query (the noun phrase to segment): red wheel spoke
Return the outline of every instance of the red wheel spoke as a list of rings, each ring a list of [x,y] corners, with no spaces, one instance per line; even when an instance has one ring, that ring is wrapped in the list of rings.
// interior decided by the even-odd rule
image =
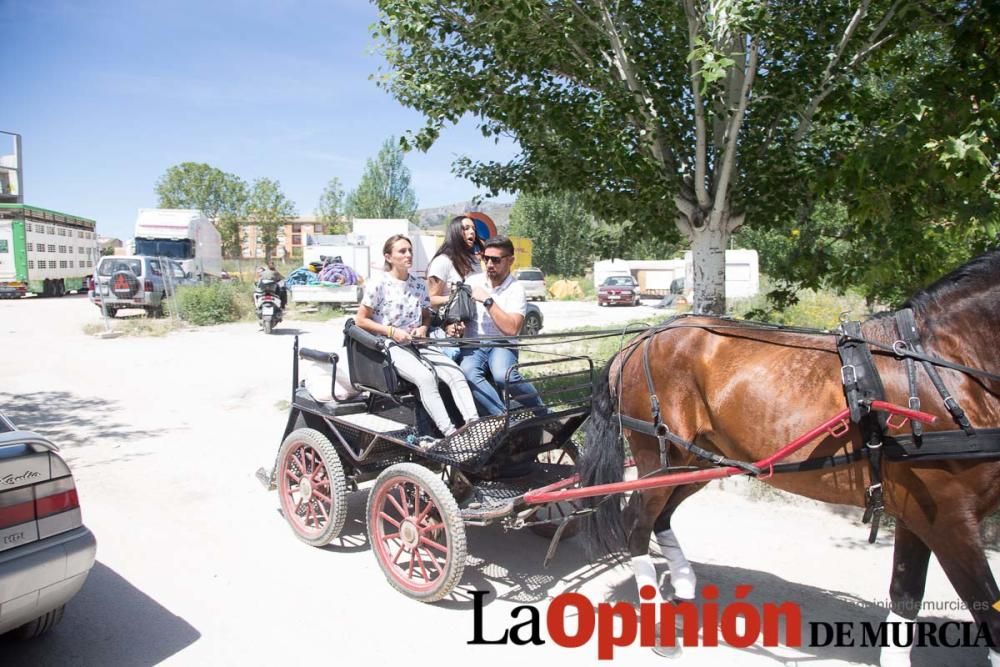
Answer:
[[[419,503],[420,501],[420,494],[419,492],[415,494],[414,503],[414,507],[413,514],[418,517],[418,524],[419,522],[419,517],[421,512]]]
[[[386,497],[395,507],[400,514],[400,518],[405,518],[409,515],[390,493],[386,493]]]
[[[411,553],[407,575],[408,579],[412,579],[414,570],[415,558],[413,553]]]
[[[294,512],[297,516],[298,515],[302,507],[303,502],[304,502],[302,498],[300,498],[297,502]]]
[[[438,562],[437,557],[434,556],[434,554],[430,552],[430,550],[425,547],[417,547],[424,550],[428,554],[429,562],[433,565],[435,570],[437,571],[438,575],[442,574],[443,572]]]
[[[383,519],[389,522],[394,526],[398,528],[400,527],[401,523],[397,521],[384,512],[379,512],[379,518]]]
[[[295,452],[292,457],[299,466],[301,474],[305,474],[307,473],[305,462],[305,451],[301,448]],[[302,458],[300,460],[300,454]]]
[[[304,523],[308,526],[314,526],[316,522],[315,518],[315,514],[312,506],[313,502],[308,502],[306,505],[306,513]]]
[[[383,539],[388,542],[388,541],[393,539],[397,539],[401,536],[399,532],[394,532],[396,533],[392,533],[384,535]]]
[[[319,502],[315,502],[316,506],[319,511],[319,513],[324,520],[329,520],[329,514],[327,511],[325,506]]]
[[[398,565],[398,560],[400,556],[404,551],[404,547],[401,543],[398,550],[394,556],[392,560],[392,565]],[[390,540],[383,540],[387,542]]]
[[[287,477],[293,479],[291,480],[297,483],[301,481],[301,475],[297,476],[294,470],[290,467],[285,469],[285,473]]]
[[[436,524],[432,524],[419,528],[422,535],[443,527],[443,524],[439,523],[434,523]]]
[[[400,503],[408,509],[404,511],[403,516],[404,518],[413,514],[409,510],[409,504],[406,499],[405,494],[405,488],[402,483],[398,488],[399,488]]]
[[[414,558],[416,559],[420,569],[424,581],[429,583],[430,578],[424,565],[423,560],[420,549],[418,547],[413,553]]]
[[[330,498],[316,490],[315,486],[313,489],[313,496],[320,499],[328,504],[333,504]]]
[[[428,498],[428,503],[417,517],[415,521],[419,524],[427,515],[434,507],[433,503]]]
[[[426,545],[437,549],[445,554],[449,553],[448,552],[448,548],[445,546],[437,543],[425,537],[421,536],[420,541],[421,543]]]

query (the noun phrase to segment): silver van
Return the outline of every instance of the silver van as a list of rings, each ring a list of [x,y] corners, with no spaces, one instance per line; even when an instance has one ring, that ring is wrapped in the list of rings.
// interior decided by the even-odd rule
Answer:
[[[515,271],[514,278],[523,286],[527,300],[537,299],[542,301],[546,300],[547,292],[544,274],[540,269],[533,267],[525,267]]]

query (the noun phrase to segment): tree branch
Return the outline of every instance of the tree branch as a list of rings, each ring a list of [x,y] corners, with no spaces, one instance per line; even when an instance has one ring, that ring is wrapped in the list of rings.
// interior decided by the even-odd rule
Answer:
[[[695,176],[693,186],[699,206],[706,209],[710,206],[711,202],[706,186],[707,164],[707,131],[704,104],[702,100],[700,89],[701,78],[698,73],[701,62],[693,58],[690,63],[691,88],[695,121],[696,148],[695,155]],[[684,0],[684,6],[688,24],[689,49],[693,52],[697,40],[699,19],[693,0]]]
[[[757,41],[751,38],[749,45],[750,58],[747,66],[747,70],[740,93],[739,105],[733,112],[727,132],[727,142],[714,196],[713,212],[722,212],[728,200],[729,185],[735,167],[738,137],[745,116],[756,71],[758,56]]]
[[[671,149],[663,139],[659,121],[661,116],[657,109],[652,96],[636,75],[634,65],[627,56],[622,38],[604,1],[599,0],[598,5],[604,30],[611,43],[613,53],[608,56],[609,61],[629,91],[639,103],[647,122],[643,136],[653,155],[662,166],[669,170],[676,165],[676,159]]]

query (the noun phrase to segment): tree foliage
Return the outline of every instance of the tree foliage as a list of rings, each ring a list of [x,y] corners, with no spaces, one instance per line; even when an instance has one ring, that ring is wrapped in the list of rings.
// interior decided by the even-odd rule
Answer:
[[[772,296],[778,306],[786,304],[800,287],[860,290],[870,303],[896,305],[949,270],[998,242],[1000,231],[1000,62],[995,56],[1000,3],[967,3],[958,19],[940,16],[937,30],[909,34],[875,61],[853,91],[857,101],[852,115],[840,122],[817,124],[816,140],[826,147],[829,157],[818,171],[815,200],[797,216],[789,216],[771,228],[742,230],[740,241],[760,250],[764,270],[781,279]]]
[[[589,268],[594,252],[592,245],[593,233],[596,224],[591,214],[582,204],[578,196],[566,193],[558,194],[529,194],[518,197],[511,211],[508,231],[511,235],[527,237],[533,241],[532,260],[533,264],[547,273],[572,276],[581,275]]]
[[[294,203],[285,196],[278,181],[265,178],[260,178],[254,182],[247,205],[247,218],[251,224],[257,225],[260,231],[260,239],[265,251],[265,261],[270,262],[278,243],[278,233],[296,214]]]
[[[456,163],[457,172],[492,191],[575,191],[602,220],[631,222],[635,234],[657,237],[681,235],[691,242],[695,264],[695,309],[719,313],[724,307],[723,252],[733,231],[745,224],[779,227],[808,219],[832,181],[846,188],[851,161],[882,130],[888,143],[906,105],[891,89],[906,63],[902,50],[927,38],[955,64],[960,30],[990,18],[983,2],[928,3],[917,0],[783,0],[767,3],[751,0],[685,0],[675,3],[613,3],[608,0],[444,0],[434,3],[376,0],[382,14],[373,30],[391,68],[379,80],[401,103],[423,112],[427,124],[405,141],[426,150],[446,127],[471,114],[487,137],[511,136],[521,146],[521,155],[507,163],[479,162],[467,157]],[[942,104],[971,108],[988,98],[969,95],[981,71],[958,69],[933,84],[931,75],[913,77],[909,91]],[[961,136],[912,116],[907,123],[910,146],[926,151],[932,139],[958,157],[964,153],[948,138]],[[888,175],[891,159],[854,165],[854,173]],[[873,104],[874,79],[896,104]],[[921,185],[900,182],[899,198],[911,198]],[[859,209],[844,195],[840,198],[854,217]],[[864,223],[876,228],[885,224],[873,218]],[[981,53],[996,53],[986,40]]]
[[[203,163],[186,162],[169,167],[155,185],[159,208],[185,208],[198,209],[213,220],[222,237],[223,253],[228,257],[238,256],[241,248],[239,232],[239,219],[244,215],[248,193],[246,183],[239,177]]]
[[[411,177],[409,170],[403,163],[403,151],[395,138],[389,138],[383,144],[376,157],[367,159],[365,170],[358,187],[346,196],[346,214],[352,218],[405,218],[416,222],[417,198],[410,184]]]
[[[344,214],[344,191],[339,178],[334,177],[327,183],[319,200],[316,212],[318,219],[325,224],[329,234],[345,234],[348,230],[347,224],[342,221]]]

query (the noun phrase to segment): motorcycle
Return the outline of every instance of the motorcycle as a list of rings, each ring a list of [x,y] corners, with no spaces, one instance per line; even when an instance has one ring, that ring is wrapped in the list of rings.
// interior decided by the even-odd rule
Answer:
[[[270,334],[276,325],[280,323],[282,319],[283,310],[281,294],[281,286],[279,282],[270,280],[262,280],[257,283],[254,295],[254,301],[258,319],[265,334]]]

